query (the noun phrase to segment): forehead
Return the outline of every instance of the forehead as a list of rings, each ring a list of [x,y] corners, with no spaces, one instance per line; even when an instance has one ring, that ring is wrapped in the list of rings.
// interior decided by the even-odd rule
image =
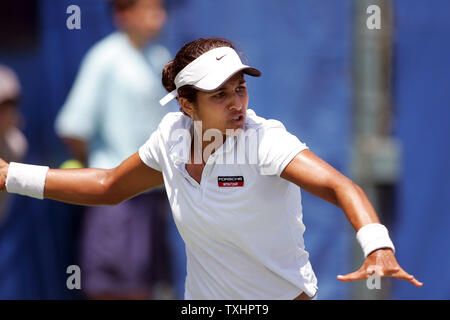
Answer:
[[[232,87],[240,84],[245,81],[244,77],[244,73],[241,71],[234,75],[229,79],[220,87],[216,90],[219,90],[224,89],[228,87]]]
[[[137,0],[136,7],[137,7],[141,9],[149,9],[162,7],[162,0]]]

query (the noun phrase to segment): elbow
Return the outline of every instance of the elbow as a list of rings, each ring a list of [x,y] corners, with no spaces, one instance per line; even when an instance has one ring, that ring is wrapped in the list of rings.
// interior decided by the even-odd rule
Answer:
[[[345,178],[341,180],[332,187],[335,198],[336,204],[338,207],[342,208],[346,201],[350,199],[354,199],[359,198],[365,194],[364,190],[357,184],[351,180],[345,177]]]
[[[351,182],[351,186],[352,190],[359,195],[364,195],[365,193],[364,191],[359,185],[352,181],[349,182]]]
[[[348,193],[354,195],[358,197],[365,195],[365,193],[363,189],[356,183],[350,180],[349,180],[348,184],[346,187]]]
[[[352,193],[364,193],[363,189],[356,183],[354,182],[350,179],[344,176],[342,176],[334,186],[334,190],[337,192],[339,191],[343,192]]]
[[[108,195],[109,196],[105,197],[104,205],[109,206],[115,206],[123,202],[126,199],[122,199],[115,197],[111,197]]]
[[[118,189],[117,184],[115,180],[114,173],[114,169],[105,170],[105,171],[100,181],[101,196],[103,205],[114,206],[119,204],[126,200],[125,198],[120,196],[120,194],[117,189]]]

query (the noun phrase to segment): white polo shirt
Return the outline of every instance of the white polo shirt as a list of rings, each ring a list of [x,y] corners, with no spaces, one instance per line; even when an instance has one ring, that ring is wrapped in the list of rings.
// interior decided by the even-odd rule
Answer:
[[[286,131],[280,121],[263,119],[249,109],[243,131],[239,135],[227,138],[224,144],[210,156],[204,168],[200,184],[191,177],[185,167],[189,159],[191,139],[189,134],[193,125],[192,119],[180,112],[170,113],[165,116],[157,129],[139,150],[140,159],[150,167],[162,172],[175,223],[186,245],[187,271],[185,299],[293,299],[303,292],[313,297],[317,290],[317,280],[309,261],[309,255],[305,249],[303,237],[305,227],[302,221],[302,212],[300,188],[279,176],[288,163],[300,152],[308,147],[297,138]],[[247,141],[247,148],[243,147],[243,141]]]

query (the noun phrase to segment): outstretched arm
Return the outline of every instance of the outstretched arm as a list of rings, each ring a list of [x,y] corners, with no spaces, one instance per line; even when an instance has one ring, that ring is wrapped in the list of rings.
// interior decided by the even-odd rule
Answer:
[[[296,184],[305,190],[341,208],[356,231],[369,224],[380,223],[375,211],[363,190],[357,185],[319,157],[309,150],[304,150],[297,155],[286,167],[282,173],[281,177]],[[390,276],[406,280],[417,286],[423,286],[420,282],[401,268],[395,258],[394,253],[391,249],[381,248],[370,253],[367,257],[362,267],[358,270],[344,276],[337,276],[340,281],[350,281],[366,279],[376,271],[380,276]]]
[[[44,193],[44,197],[58,201],[81,205],[114,205],[132,197],[147,190],[163,184],[163,180],[162,173],[149,167],[141,161],[137,152],[123,162],[118,167],[111,169],[96,169],[92,168],[82,169],[50,169],[47,174],[45,182]],[[0,159],[0,190],[4,190],[8,172],[9,164]]]

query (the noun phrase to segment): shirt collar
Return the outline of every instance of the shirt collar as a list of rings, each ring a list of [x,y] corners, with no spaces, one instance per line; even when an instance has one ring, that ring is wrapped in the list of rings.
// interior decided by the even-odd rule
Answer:
[[[169,156],[176,165],[180,165],[188,163],[190,159],[190,152],[192,140],[193,132],[193,123],[192,119],[188,116],[184,115],[185,116],[185,120],[183,128],[187,130],[181,130],[179,135],[171,138],[175,138],[169,146]],[[226,154],[232,151],[236,144],[238,136],[228,136],[225,141],[211,156],[217,157],[222,154]],[[186,134],[189,133],[189,136]]]

